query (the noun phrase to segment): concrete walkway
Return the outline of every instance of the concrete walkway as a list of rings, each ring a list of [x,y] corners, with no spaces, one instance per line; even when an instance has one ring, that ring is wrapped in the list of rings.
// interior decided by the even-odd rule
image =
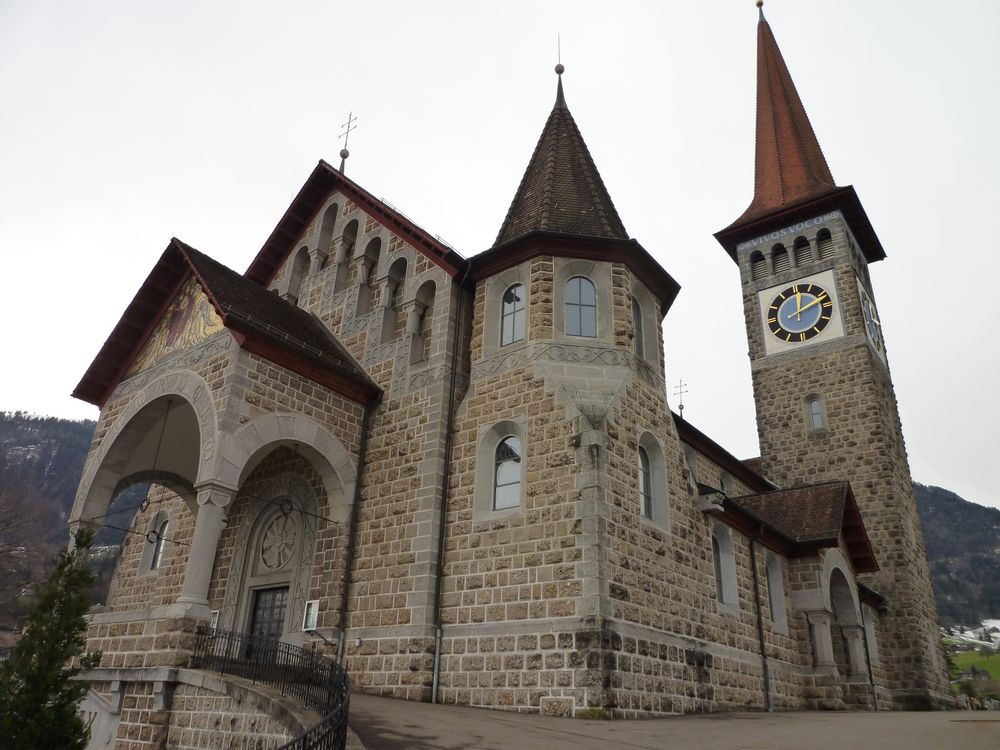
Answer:
[[[703,750],[839,750],[848,747],[870,750],[998,750],[1000,746],[1000,712],[794,712],[770,714],[750,713],[683,716],[654,720],[604,721],[561,719],[482,709],[424,704],[357,694],[351,696],[350,725],[366,750],[573,750],[627,748],[696,748]]]

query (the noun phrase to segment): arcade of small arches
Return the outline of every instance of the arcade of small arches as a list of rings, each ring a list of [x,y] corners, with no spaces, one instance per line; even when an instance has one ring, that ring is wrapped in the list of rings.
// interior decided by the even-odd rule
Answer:
[[[387,254],[388,235],[380,228],[375,230],[365,243],[359,243],[360,224],[357,218],[347,220],[336,235],[340,205],[333,201],[324,212],[314,246],[304,245],[293,254],[287,273],[270,290],[296,305],[303,306],[300,298],[306,278],[332,268],[332,284],[327,291],[333,296],[355,288],[354,319],[381,312],[379,342],[385,344],[405,337],[410,343],[410,364],[418,364],[430,359],[436,286],[435,281],[421,277],[408,279],[408,270],[415,263],[412,251],[406,249]]]
[[[782,243],[774,244],[766,255],[760,250],[752,251],[750,258],[751,281],[758,281],[813,262],[817,260],[826,260],[834,256],[835,248],[831,233],[825,226],[818,231],[814,238],[808,239],[804,236],[797,236],[790,247]]]

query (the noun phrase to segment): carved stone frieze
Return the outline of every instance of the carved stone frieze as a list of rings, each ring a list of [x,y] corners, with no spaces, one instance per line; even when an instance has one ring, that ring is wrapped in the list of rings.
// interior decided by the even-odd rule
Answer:
[[[112,400],[131,394],[143,388],[149,383],[171,370],[178,369],[191,369],[196,364],[206,359],[229,350],[233,344],[233,338],[227,333],[223,332],[200,346],[180,353],[168,358],[154,366],[120,383],[111,394]]]
[[[629,351],[618,348],[546,342],[526,346],[511,352],[500,352],[493,356],[474,363],[472,367],[472,379],[476,380],[539,362],[552,362],[588,365],[617,366],[627,367],[637,373],[644,381],[653,386],[660,386],[663,381],[649,364],[637,358]]]

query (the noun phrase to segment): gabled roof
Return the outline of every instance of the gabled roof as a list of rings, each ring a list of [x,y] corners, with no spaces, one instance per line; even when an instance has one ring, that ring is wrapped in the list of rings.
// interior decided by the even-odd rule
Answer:
[[[680,440],[711,460],[735,478],[741,481],[753,490],[760,491],[769,491],[777,487],[764,477],[759,470],[759,466],[755,468],[746,462],[738,459],[713,440],[696,428],[689,422],[675,412],[671,413]]]
[[[579,130],[565,102],[560,73],[555,104],[547,120],[494,244],[500,245],[533,231],[545,231],[564,234],[627,240],[628,236]]]
[[[236,334],[241,346],[363,403],[376,399],[381,389],[317,318],[173,237],[72,395],[101,407],[145,343],[156,324],[185,281],[192,276],[197,280],[225,326]]]
[[[755,521],[763,527],[787,541],[794,554],[807,554],[819,547],[836,546],[842,535],[850,555],[856,573],[875,572],[878,568],[873,549],[849,483],[845,481],[833,481],[752,495],[725,499],[724,508]]]
[[[454,277],[466,268],[467,262],[458,252],[420,227],[407,217],[370,193],[326,162],[321,159],[245,273],[248,278],[266,287],[289,255],[295,250],[302,234],[333,191],[339,191],[360,207],[363,211],[400,236]]]
[[[841,210],[850,223],[869,262],[884,259],[885,253],[853,188],[836,185],[819,143],[769,25],[761,10],[758,23],[756,135],[754,195],[750,205],[738,219],[715,236],[735,260],[737,243],[833,209]]]

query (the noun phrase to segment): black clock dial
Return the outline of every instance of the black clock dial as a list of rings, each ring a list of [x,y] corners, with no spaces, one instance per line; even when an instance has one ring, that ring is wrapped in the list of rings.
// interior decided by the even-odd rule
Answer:
[[[766,319],[769,330],[779,339],[788,343],[804,342],[821,333],[833,316],[833,303],[827,291],[818,285],[810,283],[801,283],[790,286],[776,295],[767,310]]]

